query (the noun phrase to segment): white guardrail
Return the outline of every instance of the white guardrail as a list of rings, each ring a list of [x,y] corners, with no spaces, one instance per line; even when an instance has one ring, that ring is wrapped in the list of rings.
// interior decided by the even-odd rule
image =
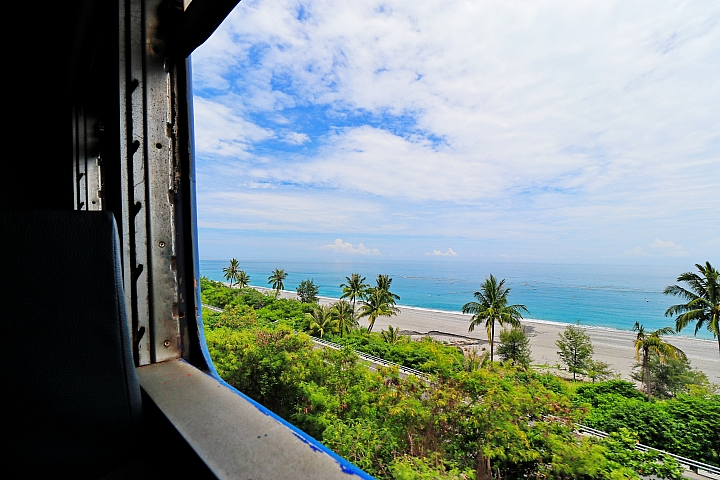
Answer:
[[[636,448],[641,451],[653,451],[663,455],[667,455],[673,458],[687,468],[696,468],[699,474],[709,478],[720,479],[720,468],[694,460],[638,443],[636,444]],[[579,433],[602,438],[608,437],[609,433],[579,424],[575,424],[576,429]]]
[[[429,381],[428,376],[423,372],[377,357],[356,350],[352,350],[362,359],[371,362],[371,363],[387,367],[398,367],[400,372],[406,375],[414,375],[422,380]],[[311,337],[314,342],[324,346],[338,350],[344,348],[344,346],[315,337],[311,336]]]
[[[638,443],[635,447],[641,451],[654,451],[660,454],[670,456],[687,468],[693,468],[697,469],[699,475],[714,479],[720,480],[720,468],[677,455]],[[362,359],[368,361],[374,364],[390,367],[397,366],[400,372],[406,375],[414,375],[425,381],[430,381],[428,376],[423,372],[394,363],[381,358],[358,351],[352,350]],[[579,424],[575,424],[576,429],[579,433],[602,438],[608,437],[609,433]],[[326,340],[311,336],[312,340],[319,345],[338,350],[344,348],[343,346]],[[223,309],[203,304],[202,306],[216,312],[223,312]]]
[[[429,381],[428,376],[423,372],[371,355],[355,350],[353,350],[360,358],[375,364],[387,367],[397,366],[400,372],[406,375],[414,375],[426,381]],[[326,347],[338,350],[344,348],[343,346],[323,339],[312,336],[309,337],[316,343]],[[212,311],[222,313],[223,309],[216,307],[203,304],[202,307],[207,308]]]

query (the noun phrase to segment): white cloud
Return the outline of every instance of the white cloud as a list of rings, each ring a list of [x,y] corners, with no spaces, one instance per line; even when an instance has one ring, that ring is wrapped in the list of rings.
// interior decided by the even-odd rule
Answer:
[[[397,0],[361,2],[320,0],[303,1],[306,19],[299,19],[297,0],[249,0],[241,2],[221,28],[193,54],[197,147],[199,159],[220,156],[242,160],[213,180],[230,196],[239,185],[274,186],[282,201],[253,197],[249,205],[228,204],[232,220],[218,206],[204,206],[214,224],[253,225],[330,230],[338,236],[352,230],[332,230],[334,220],[357,231],[389,224],[386,235],[464,234],[475,239],[510,238],[526,247],[516,251],[570,251],[591,254],[662,257],[711,254],[718,249],[701,239],[716,237],[720,160],[718,144],[720,91],[720,3],[711,0],[566,3],[550,0],[525,3]],[[273,138],[286,150],[253,156],[254,144]],[[647,246],[648,238],[662,237],[670,229],[677,234],[674,245]],[[208,181],[199,194],[200,205],[210,202]]]
[[[683,246],[675,243],[671,241],[663,241],[659,239],[655,239],[649,246],[660,254],[660,255],[680,257],[689,256],[689,253],[685,250]]]
[[[370,249],[364,246],[362,242],[358,244],[358,248],[354,248],[352,244],[348,242],[344,242],[340,239],[336,239],[334,243],[326,245],[322,247],[325,250],[329,250],[335,252],[352,254],[371,255],[381,255],[380,251],[376,248]]]
[[[717,5],[710,2],[662,5],[640,2],[629,8],[622,1],[559,7],[555,1],[534,2],[519,8],[513,2],[391,2],[309,1],[302,4],[307,20],[297,19],[298,4],[292,0],[276,2],[250,1],[237,7],[217,40],[213,37],[193,58],[199,58],[197,69],[217,73],[223,63],[222,81],[202,77],[201,86],[221,87],[234,82],[247,108],[263,109],[273,113],[297,102],[278,99],[277,78],[287,79],[293,96],[315,105],[413,117],[419,129],[446,141],[440,148],[428,142],[369,128],[347,129],[329,138],[327,147],[310,164],[295,166],[303,182],[324,184],[398,196],[461,200],[501,196],[509,188],[548,186],[557,189],[616,190],[635,185],[636,197],[659,186],[678,188],[658,174],[665,169],[686,177],[688,169],[678,168],[677,155],[696,155],[712,147],[720,122],[713,107],[720,99],[713,81],[720,73],[715,61],[720,37]],[[392,167],[374,172],[377,183],[355,174],[365,163]],[[383,188],[395,180],[394,189]],[[278,182],[286,179],[272,172]],[[235,73],[236,65],[246,65]]]
[[[469,155],[435,148],[428,140],[403,138],[385,130],[369,126],[340,129],[327,138],[324,146],[315,159],[308,161],[297,158],[292,170],[282,166],[258,169],[252,173],[259,177],[278,182],[292,181],[305,185],[326,185],[338,188],[351,189],[388,197],[406,197],[411,199],[466,200],[493,197],[501,192],[502,178],[509,174],[504,167],[497,165],[487,165]],[[478,171],[484,172],[483,176],[478,177]]]
[[[199,154],[212,157],[216,156],[238,158],[248,158],[247,150],[252,143],[268,139],[275,135],[272,131],[259,127],[251,122],[243,119],[242,113],[236,111],[232,108],[216,101],[199,98],[194,99],[194,115],[196,147]]]
[[[315,194],[285,189],[251,188],[235,191],[206,192],[199,187],[198,218],[200,227],[232,230],[244,229],[280,232],[284,231],[307,232],[311,231],[328,232],[347,231],[368,232],[373,229],[364,224],[358,224],[357,218],[375,217],[378,213],[379,207],[371,203],[353,201],[353,199],[339,199],[323,194]]]
[[[436,256],[455,256],[459,255],[451,248],[448,248],[446,252],[441,252],[440,250],[434,249],[432,253],[427,253],[426,251],[425,255]]]
[[[283,135],[283,141],[291,144],[300,145],[310,141],[310,137],[305,133],[291,132]]]

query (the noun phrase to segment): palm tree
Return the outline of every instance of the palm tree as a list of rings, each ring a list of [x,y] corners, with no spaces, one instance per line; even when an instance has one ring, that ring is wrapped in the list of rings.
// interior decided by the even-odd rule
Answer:
[[[389,297],[389,301],[394,305],[396,300],[398,300],[401,298],[399,296],[390,292],[390,288],[392,283],[392,279],[387,275],[378,274],[376,281],[376,289],[385,291]]]
[[[352,310],[354,315],[356,300],[363,300],[370,285],[365,284],[366,277],[362,277],[357,273],[352,273],[350,277],[346,277],[347,282],[340,285],[343,293],[340,298],[343,299],[348,298],[352,303]]]
[[[242,288],[247,287],[249,284],[250,279],[249,275],[247,275],[245,271],[241,270],[239,273],[237,280],[238,281],[238,285]]]
[[[271,284],[272,288],[276,291],[276,295],[278,295],[280,291],[284,289],[284,285],[283,281],[287,278],[287,273],[282,269],[275,269],[272,273],[268,278],[268,284]]]
[[[232,289],[233,283],[239,281],[239,263],[236,258],[232,258],[229,267],[223,268],[224,278],[230,282],[230,286]]]
[[[462,313],[473,313],[468,331],[472,332],[476,326],[484,322],[490,345],[490,361],[494,360],[493,348],[494,344],[494,331],[496,322],[503,326],[507,324],[513,327],[519,327],[522,316],[521,311],[529,312],[524,305],[508,305],[508,295],[511,289],[504,287],[505,280],[499,281],[491,274],[481,286],[479,291],[473,293],[478,302],[469,302],[462,306]]]
[[[636,339],[634,342],[636,353],[636,360],[640,361],[641,355],[648,402],[651,398],[651,383],[649,365],[650,359],[650,355],[656,355],[663,364],[666,364],[668,359],[676,360],[681,359],[686,359],[686,355],[678,348],[662,340],[660,335],[666,335],[675,333],[671,327],[665,327],[652,332],[646,333],[643,326],[636,321],[633,330],[637,332]]]
[[[345,332],[347,333],[358,328],[358,323],[355,317],[354,308],[347,300],[341,300],[333,304],[333,313],[338,323],[338,328],[341,338]]]
[[[326,332],[331,331],[329,332],[337,331],[338,325],[338,321],[335,317],[332,306],[328,305],[321,306],[317,305],[313,309],[311,313],[306,313],[306,316],[309,322],[309,330],[313,333],[317,333],[320,338],[322,338]]]
[[[396,344],[402,341],[402,337],[399,332],[400,332],[399,327],[393,328],[390,324],[387,330],[380,331],[385,342],[391,344]]]
[[[368,317],[369,324],[368,333],[371,332],[375,322],[379,316],[391,316],[395,315],[399,312],[398,308],[394,306],[395,303],[389,292],[376,288],[370,288],[361,308],[359,317]]]
[[[714,269],[708,260],[705,265],[695,264],[701,275],[691,272],[682,273],[677,279],[678,282],[687,282],[687,289],[677,285],[668,286],[664,290],[663,294],[679,296],[685,299],[688,303],[671,306],[665,313],[666,316],[676,316],[676,331],[679,332],[689,324],[695,321],[695,335],[706,323],[706,327],[718,340],[718,347],[720,352],[720,327],[719,323],[720,313],[720,282],[718,274],[718,270]]]

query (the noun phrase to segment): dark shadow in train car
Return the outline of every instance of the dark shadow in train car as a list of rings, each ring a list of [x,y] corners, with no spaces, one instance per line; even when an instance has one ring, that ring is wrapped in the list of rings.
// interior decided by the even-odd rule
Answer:
[[[154,478],[174,473],[186,479],[191,471],[199,478],[214,478],[177,433],[151,403],[143,422],[143,400],[133,362],[122,284],[117,233],[112,214],[99,212],[41,211],[0,211],[0,294],[3,316],[1,329],[5,411],[3,418],[4,455],[15,478],[97,478],[117,471],[115,478]],[[181,464],[177,462],[179,452],[184,452]]]

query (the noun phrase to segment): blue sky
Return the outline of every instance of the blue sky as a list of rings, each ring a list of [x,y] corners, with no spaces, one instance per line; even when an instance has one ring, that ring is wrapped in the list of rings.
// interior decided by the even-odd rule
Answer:
[[[531,1],[388,1],[384,2],[243,0],[214,35],[192,55],[200,249],[202,258],[327,258],[366,257],[471,259],[505,261],[635,264],[720,261],[720,4],[716,1]]]

